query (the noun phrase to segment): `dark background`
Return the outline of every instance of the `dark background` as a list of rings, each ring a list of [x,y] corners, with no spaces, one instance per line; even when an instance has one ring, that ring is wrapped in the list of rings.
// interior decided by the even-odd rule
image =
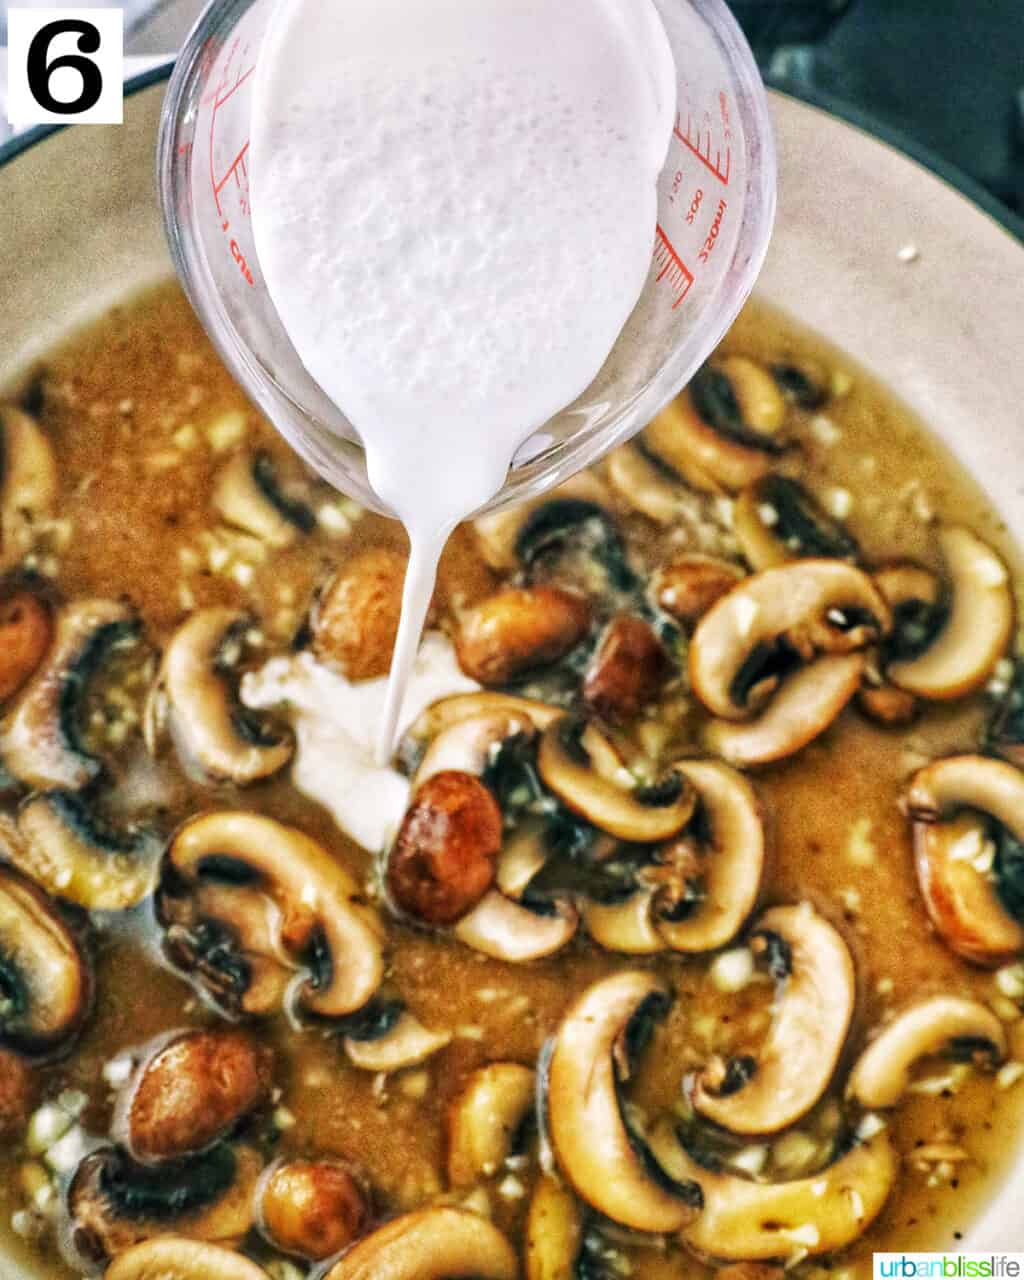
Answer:
[[[1024,0],[730,0],[730,5],[746,31],[769,84],[854,108],[929,150],[974,178],[1008,207],[1024,213]]]

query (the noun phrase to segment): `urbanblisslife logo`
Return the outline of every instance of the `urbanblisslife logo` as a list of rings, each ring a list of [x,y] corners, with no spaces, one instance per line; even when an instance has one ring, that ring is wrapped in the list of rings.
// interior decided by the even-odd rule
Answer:
[[[1024,1252],[1002,1253],[950,1253],[920,1252],[916,1253],[877,1253],[873,1255],[875,1280],[1022,1280],[1024,1276]]]

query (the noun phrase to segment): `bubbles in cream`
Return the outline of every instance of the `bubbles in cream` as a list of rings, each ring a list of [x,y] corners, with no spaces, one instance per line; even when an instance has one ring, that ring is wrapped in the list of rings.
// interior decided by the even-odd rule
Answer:
[[[382,736],[388,750],[428,606],[440,552],[450,531],[500,490],[517,447],[586,389],[600,370],[642,292],[650,267],[657,215],[656,184],[672,134],[676,81],[671,51],[651,0],[281,0],[268,28],[258,64],[252,127],[252,215],[260,266],[283,324],[305,367],[355,427],[365,447],[370,484],[408,529],[412,554]]]

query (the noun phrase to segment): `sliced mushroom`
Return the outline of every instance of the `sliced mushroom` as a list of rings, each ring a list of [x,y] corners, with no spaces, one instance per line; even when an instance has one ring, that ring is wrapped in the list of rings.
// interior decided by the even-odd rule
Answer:
[[[560,709],[538,701],[504,693],[482,692],[457,695],[440,700],[426,709],[410,729],[410,738],[421,742],[432,740],[446,731],[468,720],[506,715],[525,724],[531,723],[540,731],[563,713]]]
[[[154,1168],[137,1165],[116,1148],[103,1148],[84,1158],[74,1175],[67,1196],[72,1242],[80,1255],[94,1262],[113,1257],[148,1239],[171,1232],[194,1239],[230,1245],[241,1241],[253,1225],[253,1198],[262,1163],[256,1150],[222,1144],[186,1162]]]
[[[857,543],[839,521],[828,515],[816,498],[794,479],[774,473],[765,476],[744,490],[736,500],[733,528],[744,557],[755,571],[771,568],[799,558],[812,557],[855,559],[859,551]]]
[[[667,944],[653,920],[653,904],[658,891],[654,888],[642,887],[620,901],[603,902],[590,899],[585,901],[580,908],[583,921],[589,935],[599,945],[609,951],[635,955],[653,954],[666,950]]]
[[[94,814],[92,801],[72,791],[51,791],[30,797],[20,808],[17,821],[22,842],[14,857],[18,865],[49,891],[94,911],[120,911],[132,908],[151,893],[158,876],[162,840],[153,829],[139,825],[117,830]]]
[[[775,456],[785,449],[779,433],[785,417],[785,402],[768,373],[746,357],[732,356],[699,371],[688,388],[649,425],[643,436],[643,447],[696,488],[711,492],[742,489],[768,472]]]
[[[291,546],[300,534],[310,534],[316,526],[315,516],[306,504],[289,496],[281,487],[273,461],[267,452],[243,450],[235,455],[218,475],[213,494],[213,507],[227,522],[240,528],[276,548]]]
[[[278,1162],[266,1171],[257,1190],[259,1230],[273,1246],[285,1253],[315,1261],[331,1257],[348,1247],[364,1233],[370,1218],[370,1209],[365,1192],[349,1169],[334,1161],[289,1160]]]
[[[196,1030],[159,1038],[156,1044],[139,1052],[139,1065],[119,1095],[111,1128],[139,1164],[152,1165],[196,1155],[229,1135],[243,1118],[267,1102],[272,1088],[273,1052],[238,1029],[217,1030]]]
[[[653,598],[658,607],[678,621],[690,626],[695,625],[704,614],[743,579],[744,573],[740,566],[718,558],[697,554],[688,554],[657,570],[653,583]]]
[[[624,1121],[616,1076],[616,1062],[627,1061],[631,1027],[666,1004],[667,994],[662,982],[650,973],[626,971],[592,984],[566,1013],[556,1033],[548,1071],[547,1110],[551,1139],[560,1166],[577,1193],[590,1205],[615,1222],[642,1232],[675,1232],[688,1225],[701,1205],[700,1195],[692,1178],[670,1182],[651,1172],[638,1137],[630,1133]]]
[[[165,718],[183,764],[212,779],[229,780],[242,786],[278,772],[291,759],[293,743],[263,729],[238,703],[221,662],[226,646],[251,624],[246,614],[224,608],[209,608],[196,613],[176,631],[165,651],[157,682],[151,697],[149,719],[158,724]]]
[[[13,405],[0,405],[0,569],[16,563],[31,548],[36,525],[51,511],[59,489],[58,469],[52,445],[33,418]]]
[[[855,1145],[821,1173],[797,1180],[773,1184],[750,1181],[737,1175],[713,1171],[697,1163],[685,1150],[669,1123],[662,1123],[651,1134],[650,1147],[659,1164],[676,1180],[691,1180],[702,1189],[703,1210],[683,1231],[683,1240],[703,1256],[729,1260],[758,1260],[832,1253],[847,1246],[863,1234],[879,1214],[894,1185],[899,1165],[897,1153],[884,1129],[862,1144]]]
[[[865,647],[888,631],[892,620],[883,597],[866,574],[842,561],[809,559],[755,573],[722,598],[698,624],[690,649],[690,675],[694,692],[714,715],[733,720],[744,720],[766,705],[788,674],[822,654],[850,654]]]
[[[818,362],[812,359],[801,358],[797,360],[792,359],[772,364],[771,373],[785,400],[804,410],[820,409],[828,400],[830,379],[827,370]]]
[[[555,953],[572,940],[578,926],[578,913],[568,902],[557,901],[547,910],[531,909],[511,899],[497,890],[492,890],[454,927],[454,936],[470,947],[490,957],[510,963],[526,963]]]
[[[949,527],[939,532],[939,541],[952,587],[948,618],[935,639],[920,655],[889,662],[886,673],[894,684],[919,697],[937,700],[952,700],[966,695],[983,686],[1006,649],[1011,636],[1014,613],[1012,586],[1007,568],[997,554],[971,531],[962,527]]]
[[[456,651],[462,672],[486,686],[506,685],[561,658],[579,643],[590,626],[590,607],[582,596],[558,587],[543,586],[506,588],[483,600],[462,616],[456,637]]]
[[[526,1280],[574,1280],[583,1237],[583,1222],[579,1202],[573,1193],[553,1177],[543,1177],[536,1182],[531,1199],[526,1228],[525,1264]]]
[[[459,721],[439,733],[428,746],[413,779],[413,787],[415,791],[428,780],[440,772],[455,771],[477,775],[483,774],[504,741],[518,735],[533,736],[535,731],[534,719],[528,710],[495,711]]]
[[[115,649],[137,642],[140,623],[126,604],[104,600],[84,600],[65,606],[57,614],[53,641],[46,659],[10,706],[0,727],[0,754],[8,771],[23,784],[42,790],[57,788],[80,790],[99,776],[103,763],[84,748],[81,737],[82,699],[91,677]]]
[[[104,1273],[104,1280],[269,1280],[267,1272],[243,1255],[218,1246],[172,1235],[163,1235],[134,1246],[117,1256]]]
[[[919,1060],[943,1052],[983,1054],[995,1065],[1006,1055],[1006,1036],[1001,1022],[989,1008],[976,1000],[947,995],[940,995],[923,1000],[906,1009],[884,1027],[861,1054],[849,1077],[846,1094],[867,1109],[888,1108],[897,1105],[909,1085],[911,1070]]]
[[[722,1086],[707,1067],[698,1077],[692,1098],[696,1111],[730,1131],[746,1135],[774,1133],[796,1122],[816,1104],[829,1085],[846,1042],[856,1001],[855,971],[849,949],[835,928],[806,903],[770,909],[759,918],[751,938],[752,949],[766,955],[778,986],[771,1027],[754,1064],[753,1074],[742,1072],[738,1088]],[[725,1086],[732,1085],[734,1072],[724,1071]]]
[[[414,1016],[403,1009],[396,1022],[381,1034],[370,1037],[347,1035],[344,1040],[345,1051],[350,1061],[358,1068],[377,1074],[387,1074],[422,1063],[452,1042],[451,1032],[426,1028]]]
[[[753,786],[738,772],[717,762],[681,761],[676,766],[695,788],[698,800],[695,818],[686,837],[700,859],[700,895],[696,908],[676,919],[667,903],[663,909],[656,895],[653,905],[657,933],[672,950],[688,953],[701,953],[725,946],[740,930],[753,909],[759,895],[765,863],[765,837],[761,806]]]
[[[0,702],[5,702],[20,690],[41,664],[50,645],[53,634],[53,622],[51,608],[39,595],[27,590],[14,590],[0,601]]]
[[[929,915],[941,937],[952,950],[977,964],[994,968],[1024,951],[1024,925],[1012,916],[1000,899],[993,876],[992,838],[1000,839],[1000,827],[1016,842],[1024,841],[1024,773],[1004,761],[968,755],[945,758],[922,768],[913,778],[904,805],[912,821],[918,879]]]
[[[629,443],[613,451],[607,459],[608,476],[615,491],[632,509],[646,516],[657,524],[666,527],[671,525],[679,518],[685,498],[685,492],[674,478],[670,478],[667,468],[659,465],[636,444]]]
[[[476,520],[474,528],[483,557],[492,568],[501,571],[509,571],[519,567],[520,535],[532,518],[545,519],[544,509],[554,504],[569,502],[587,503],[600,510],[611,508],[610,494],[604,485],[591,473],[584,472],[575,476],[551,492]]]
[[[380,985],[383,974],[380,922],[362,903],[362,890],[352,876],[316,842],[296,829],[257,814],[228,811],[200,816],[185,824],[170,843],[167,858],[172,883],[164,889],[173,896],[186,896],[208,882],[262,889],[276,900],[282,913],[281,938],[291,954],[302,958],[312,970],[298,994],[306,1012],[331,1019],[362,1009]]]
[[[533,1108],[535,1079],[533,1070],[515,1063],[499,1062],[485,1065],[473,1072],[458,1096],[450,1105],[447,1115],[447,1169],[449,1182],[454,1187],[471,1187],[482,1178],[494,1175],[511,1153],[513,1146]]]
[[[436,1207],[407,1214],[389,1222],[358,1243],[327,1272],[323,1280],[449,1280],[453,1277],[472,1277],[476,1280],[517,1280],[519,1273],[517,1256],[505,1236],[489,1221],[473,1213],[448,1207]]]
[[[638,786],[607,739],[594,726],[578,716],[566,715],[549,725],[541,737],[537,763],[543,781],[566,806],[602,830],[629,842],[648,843],[666,840],[677,834],[691,817],[696,802],[695,793],[681,772],[671,770],[661,781],[649,787]]]
[[[92,972],[78,941],[49,898],[29,880],[0,863],[0,1043],[30,1054],[49,1053],[68,1043],[78,1032],[91,1008]]]
[[[861,686],[867,659],[863,653],[823,656],[787,678],[765,709],[753,719],[745,722],[716,718],[707,723],[703,736],[704,744],[709,750],[736,767],[750,767],[770,763],[794,755],[831,726]]]

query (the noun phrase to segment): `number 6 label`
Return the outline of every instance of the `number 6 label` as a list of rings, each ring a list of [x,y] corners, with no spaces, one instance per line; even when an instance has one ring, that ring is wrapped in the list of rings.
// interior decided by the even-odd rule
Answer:
[[[123,11],[119,9],[76,8],[10,8],[8,12],[8,121],[16,127],[39,124],[121,124],[123,117]]]

